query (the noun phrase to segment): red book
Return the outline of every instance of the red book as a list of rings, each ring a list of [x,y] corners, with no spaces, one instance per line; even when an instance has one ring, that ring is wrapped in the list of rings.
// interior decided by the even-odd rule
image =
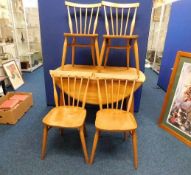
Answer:
[[[20,101],[24,101],[28,96],[28,95],[27,95],[18,94],[14,95],[8,99],[15,99]]]
[[[13,99],[9,99],[5,101],[0,105],[0,109],[10,109],[16,106],[19,102],[19,100]]]

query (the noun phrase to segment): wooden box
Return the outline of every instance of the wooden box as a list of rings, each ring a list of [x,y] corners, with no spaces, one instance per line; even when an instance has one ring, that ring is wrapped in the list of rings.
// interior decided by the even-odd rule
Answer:
[[[6,94],[7,95],[0,98],[0,104],[1,104],[6,100],[10,98],[12,96],[16,94],[20,94],[27,95],[29,96],[23,101],[19,102],[16,106],[11,109],[7,110],[0,109],[0,123],[5,124],[16,124],[19,119],[26,113],[33,104],[32,93],[24,92],[9,92]]]

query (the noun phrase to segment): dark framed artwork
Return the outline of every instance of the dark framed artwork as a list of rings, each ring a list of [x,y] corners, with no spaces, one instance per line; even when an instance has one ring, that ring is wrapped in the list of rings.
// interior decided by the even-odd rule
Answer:
[[[159,126],[165,130],[190,147],[191,147],[191,53],[183,52],[179,51],[177,54],[172,72],[166,95],[163,104],[162,109],[159,120]]]

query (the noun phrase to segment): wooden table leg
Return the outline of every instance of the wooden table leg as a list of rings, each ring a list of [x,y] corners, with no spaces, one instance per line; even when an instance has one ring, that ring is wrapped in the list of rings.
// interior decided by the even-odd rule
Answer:
[[[110,48],[109,47],[111,43],[111,40],[109,38],[108,41],[106,45],[106,54],[104,62],[104,68],[106,66],[108,59]]]

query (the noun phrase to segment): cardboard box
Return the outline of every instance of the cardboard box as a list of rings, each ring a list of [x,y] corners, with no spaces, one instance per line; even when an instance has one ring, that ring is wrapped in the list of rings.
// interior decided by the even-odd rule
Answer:
[[[9,92],[6,94],[7,95],[0,98],[0,104],[1,104],[6,100],[10,98],[12,96],[16,94],[21,94],[28,95],[28,96],[24,101],[18,102],[20,103],[11,109],[9,110],[0,110],[0,123],[5,124],[16,124],[19,119],[26,113],[33,104],[32,93],[24,92]]]

